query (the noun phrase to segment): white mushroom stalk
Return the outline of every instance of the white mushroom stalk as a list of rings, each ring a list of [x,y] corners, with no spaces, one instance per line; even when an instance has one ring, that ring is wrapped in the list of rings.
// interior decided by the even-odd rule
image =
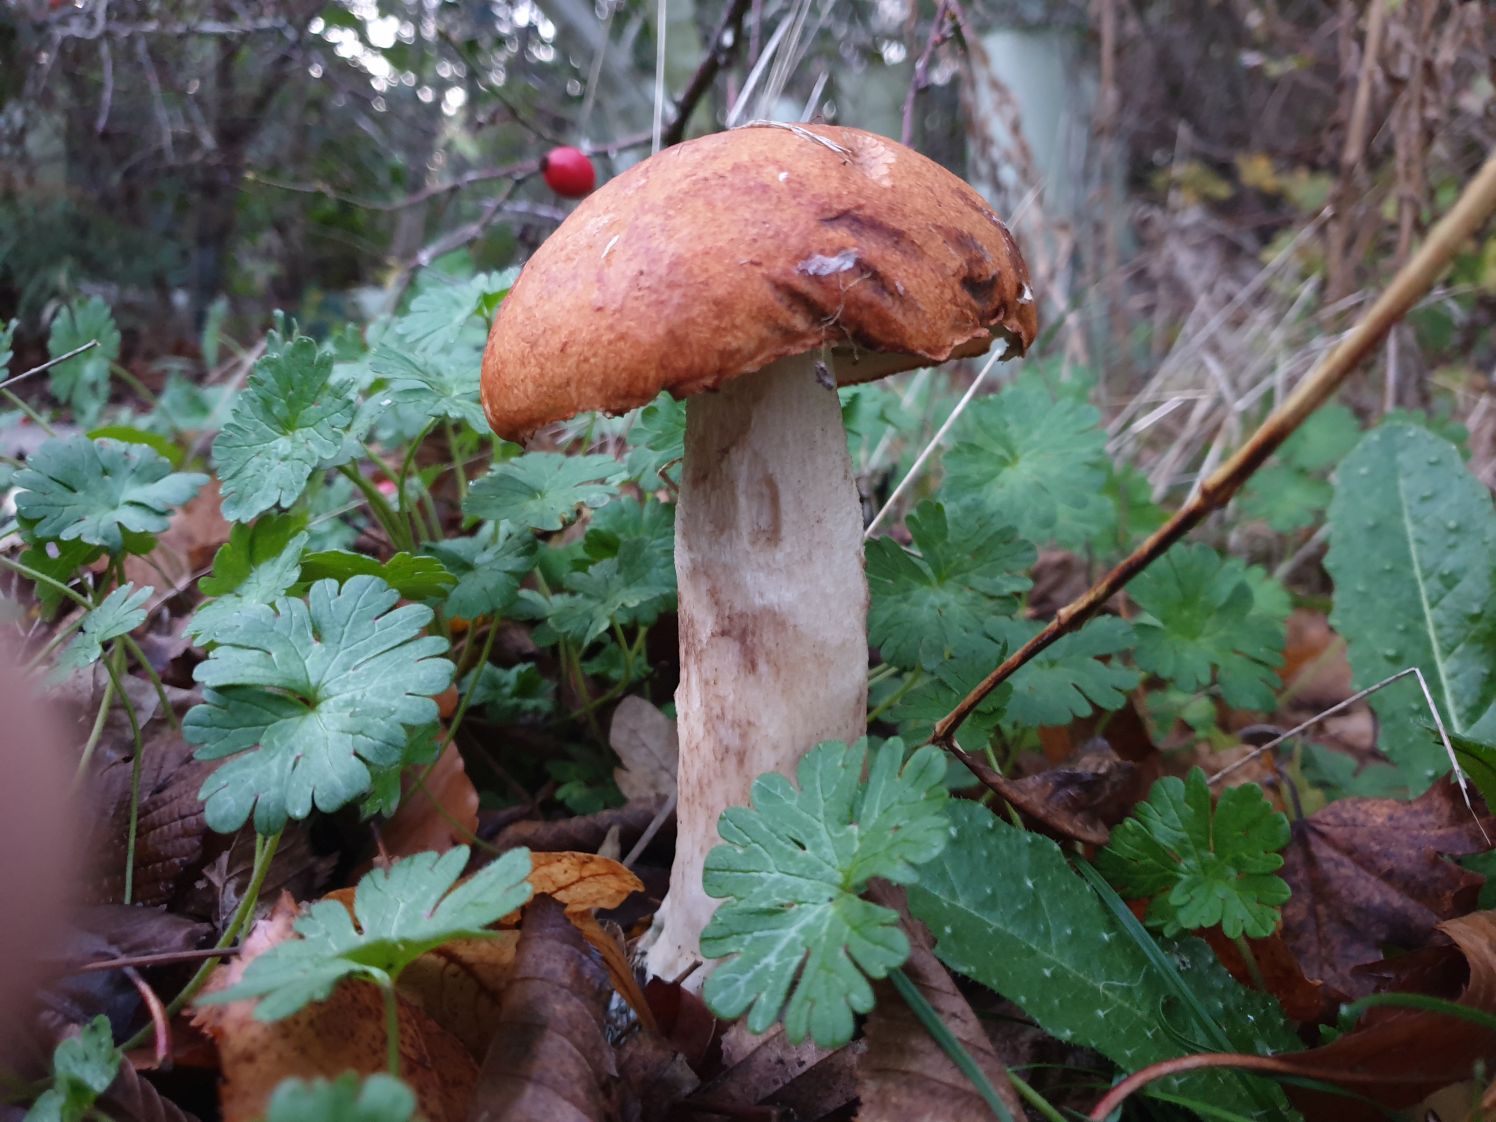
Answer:
[[[985,352],[996,338],[1021,355],[1038,330],[1026,267],[1011,234],[976,191],[936,163],[886,138],[843,126],[796,125],[739,129],[686,141],[635,165],[585,199],[530,259],[496,315],[484,357],[481,398],[495,432],[522,441],[547,424],[592,409],[620,411],[647,403],[663,390],[687,401],[686,455],[677,525],[681,658],[677,855],[647,964],[658,977],[675,978],[699,961],[699,938],[717,903],[702,892],[702,872],[723,808],[748,803],[753,779],[767,771],[791,772],[801,755],[822,740],[854,741],[865,729],[867,656],[861,517],[833,381],[846,385]],[[710,971],[697,968],[688,984],[698,988]],[[837,369],[817,368],[829,350]]]
[[[724,808],[748,803],[752,781],[766,771],[790,772],[803,753],[821,740],[855,740],[865,730],[868,658],[861,511],[836,392],[818,377],[816,352],[777,361],[753,376],[690,399],[676,536],[681,666],[677,703],[680,748],[676,849],[669,893],[658,914],[659,935],[649,951],[648,967],[655,976],[674,980],[699,961],[699,936],[718,904],[702,888],[703,867]],[[688,987],[699,988],[709,970],[692,972]]]

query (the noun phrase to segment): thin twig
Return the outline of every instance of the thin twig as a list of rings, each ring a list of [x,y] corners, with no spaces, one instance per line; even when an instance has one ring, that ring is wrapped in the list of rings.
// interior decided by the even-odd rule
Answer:
[[[707,52],[676,103],[672,120],[664,130],[661,140],[662,146],[667,147],[677,143],[683,138],[690,116],[719,73],[730,61],[742,36],[742,24],[751,0],[732,0],[712,34]]]
[[[1451,210],[1438,222],[1423,245],[1347,335],[1242,446],[1168,522],[1086,592],[1060,610],[1052,621],[995,669],[935,726],[931,741],[949,748],[957,729],[984,698],[1031,659],[1096,613],[1113,595],[1216,509],[1220,509],[1317,407],[1327,400],[1436,280],[1454,256],[1496,210],[1496,155],[1491,155],[1467,186]]]
[[[924,464],[977,393],[995,363],[1005,356],[1008,351],[1004,340],[998,340],[998,349],[994,350],[960,400],[917,457],[906,476],[902,479],[870,522],[864,533],[864,540],[870,537],[888,511],[892,508],[919,473]]]
[[[100,345],[97,340],[91,340],[76,348],[8,379],[0,383],[0,389],[4,389],[26,378],[49,369]]]
[[[63,973],[84,973],[131,968],[145,968],[213,958],[231,957],[240,953],[243,947],[211,947],[199,949],[157,953],[83,962],[71,962],[60,965]]]
[[[1245,756],[1210,776],[1206,782],[1212,785],[1274,748],[1328,718],[1346,709],[1405,677],[1414,676],[1418,682],[1461,789],[1465,791],[1468,805],[1469,797],[1464,774],[1421,670],[1415,665],[1393,674],[1331,706],[1269,741],[1255,748]]]

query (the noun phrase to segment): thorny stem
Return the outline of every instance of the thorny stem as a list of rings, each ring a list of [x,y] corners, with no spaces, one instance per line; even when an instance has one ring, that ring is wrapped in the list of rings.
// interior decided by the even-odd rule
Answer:
[[[1402,268],[1349,333],[1226,463],[1204,481],[1193,497],[1139,547],[1078,598],[1062,608],[1045,628],[1002,662],[935,726],[931,741],[949,749],[956,731],[983,699],[1039,653],[1094,615],[1114,594],[1210,514],[1221,508],[1317,407],[1330,397],[1419,299],[1424,296],[1455,255],[1496,209],[1496,155],[1490,156],[1449,211],[1435,226],[1422,247]]]
[[[232,918],[215,945],[215,949],[222,950],[232,946],[252,914],[282,835],[281,830],[271,835],[256,835],[255,856],[249,884]],[[204,987],[221,961],[220,957],[213,957],[205,960],[183,990],[165,1007],[168,1019],[180,1012]],[[147,1025],[120,1046],[120,1050],[127,1053],[140,1046],[152,1033],[152,1027]]]

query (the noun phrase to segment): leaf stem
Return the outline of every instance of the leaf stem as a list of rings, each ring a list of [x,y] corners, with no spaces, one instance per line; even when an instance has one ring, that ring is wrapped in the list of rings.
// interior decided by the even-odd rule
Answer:
[[[176,733],[181,734],[182,728],[162,680],[134,638],[128,634],[121,637],[126,649],[152,684],[160,702],[162,714]]]
[[[1010,1069],[1007,1076],[1019,1095],[1048,1122],[1069,1122],[1064,1115],[1027,1082]]]
[[[215,949],[225,949],[234,943],[254,909],[282,835],[281,830],[271,835],[256,835],[255,856],[249,884],[229,923],[215,945]],[[183,990],[166,1007],[166,1018],[173,1017],[199,993],[222,960],[216,956],[205,960]],[[153,1033],[154,1027],[148,1023],[120,1047],[120,1051],[127,1053],[143,1044]]]
[[[925,675],[922,670],[916,669],[896,688],[892,694],[876,706],[868,715],[867,719],[870,724],[877,719],[887,710],[896,704],[915,687],[924,681]]]
[[[111,683],[119,696],[131,726],[134,748],[132,760],[126,859],[122,903],[127,906],[133,904],[133,880],[139,822],[140,788],[143,765],[144,746],[139,719],[134,706],[120,680],[124,651],[117,639],[102,662]]]
[[[31,580],[36,584],[43,584],[57,591],[79,605],[90,610],[95,606],[89,599],[66,584],[44,573],[0,553],[0,565]]]
[[[107,719],[115,688],[115,682],[112,676],[105,683],[102,700],[89,736],[80,757],[73,783],[75,790],[87,773],[93,755],[101,738]]]
[[[925,1029],[953,1063],[969,1081],[1001,1122],[1014,1122],[1012,1113],[985,1073],[958,1038],[954,1035],[917,987],[901,968],[894,968],[889,975],[890,981]]]
[[[398,1002],[393,978],[383,971],[376,971],[378,976],[375,980],[381,991],[385,1014],[385,1025],[387,1040],[387,1067],[390,1075],[398,1078],[400,1073],[400,1032]]]
[[[449,458],[456,480],[459,498],[459,502],[465,500],[468,487],[466,475],[461,458],[458,452],[458,443],[456,431],[450,419],[446,418],[443,422],[447,439]]]
[[[361,492],[371,511],[396,548],[415,552],[415,546],[409,526],[404,519],[398,518],[386,499],[372,482],[367,479],[351,464],[343,464],[337,470],[342,474]]]
[[[56,432],[48,422],[44,419],[21,398],[8,389],[0,389],[0,395],[40,428],[49,437],[56,437]]]
[[[1244,935],[1236,935],[1232,941],[1243,960],[1246,969],[1255,987],[1263,993],[1271,993],[1256,957],[1248,941]]]

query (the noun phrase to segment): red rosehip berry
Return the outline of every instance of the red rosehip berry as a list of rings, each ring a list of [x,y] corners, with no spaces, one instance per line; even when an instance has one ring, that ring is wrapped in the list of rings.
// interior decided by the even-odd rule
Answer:
[[[555,193],[567,198],[579,198],[591,193],[596,182],[595,169],[589,157],[575,147],[557,147],[549,152],[541,161],[541,169],[546,182]]]

